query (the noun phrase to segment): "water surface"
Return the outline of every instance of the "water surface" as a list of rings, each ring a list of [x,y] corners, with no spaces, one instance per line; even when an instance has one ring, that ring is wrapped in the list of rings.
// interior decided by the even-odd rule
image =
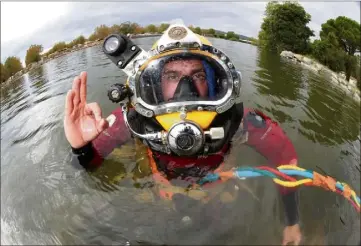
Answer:
[[[235,201],[227,203],[217,199],[204,207],[192,206],[182,214],[175,213],[172,204],[158,199],[151,191],[151,182],[146,177],[136,180],[132,178],[135,174],[139,176],[138,161],[134,144],[130,142],[110,156],[103,167],[93,174],[70,164],[71,151],[63,132],[63,117],[65,94],[71,87],[72,79],[82,71],[88,71],[88,102],[99,102],[105,116],[118,106],[107,99],[107,88],[114,83],[124,82],[127,77],[102,54],[100,45],[72,53],[47,63],[1,89],[1,240],[2,244],[137,244],[281,244],[283,212],[278,191],[270,179],[264,178],[230,182],[218,189],[234,194],[235,185],[241,188]],[[324,171],[338,180],[346,182],[360,195],[360,105],[325,78],[277,56],[247,44],[216,39],[212,39],[213,44],[228,54],[243,75],[242,93],[245,106],[259,109],[279,123],[293,142],[298,153],[300,166],[320,172]],[[355,244],[360,242],[360,216],[342,196],[313,187],[301,187],[300,192],[300,211],[302,232],[306,244]],[[256,166],[265,164],[264,158],[246,146],[238,146],[230,155],[236,166]],[[143,48],[149,49],[156,38],[136,39]],[[184,215],[192,217],[193,225],[180,222]]]

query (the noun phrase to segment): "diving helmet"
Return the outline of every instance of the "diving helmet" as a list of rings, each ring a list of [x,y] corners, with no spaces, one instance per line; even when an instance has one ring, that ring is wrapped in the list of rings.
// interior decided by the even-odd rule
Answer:
[[[111,35],[106,38],[103,45],[103,51],[112,61],[129,76],[125,85],[118,84],[111,87],[108,96],[113,102],[128,101],[122,104],[124,120],[127,126],[133,135],[140,138],[154,151],[181,156],[202,156],[217,152],[229,142],[238,128],[243,116],[243,105],[240,99],[242,73],[236,71],[233,63],[225,53],[215,47],[203,36],[193,33],[189,28],[182,24],[174,24],[169,27],[149,51],[145,51],[126,36],[118,34]]]

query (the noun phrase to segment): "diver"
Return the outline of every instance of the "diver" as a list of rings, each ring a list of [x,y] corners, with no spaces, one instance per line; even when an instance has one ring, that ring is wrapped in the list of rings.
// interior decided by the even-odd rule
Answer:
[[[83,72],[73,80],[73,84],[66,97],[64,124],[65,135],[72,148],[72,151],[82,166],[87,169],[96,169],[114,149],[121,146],[133,137],[147,147],[150,166],[154,176],[165,182],[181,179],[194,183],[208,173],[222,169],[226,157],[232,148],[232,141],[240,141],[253,148],[267,159],[270,165],[275,166],[286,164],[297,165],[297,155],[293,144],[278,124],[260,111],[243,107],[241,95],[241,82],[242,76],[226,54],[216,48],[204,37],[194,33],[184,25],[175,24],[170,26],[148,52],[141,49],[125,36],[116,34],[106,37],[103,46],[103,51],[114,63],[129,76],[125,85],[117,84],[113,86],[108,95],[113,102],[123,102],[107,118],[103,118],[101,109],[97,103],[87,103],[87,73]],[[299,244],[301,240],[298,209],[298,190],[279,187],[284,205],[286,221],[283,233],[283,245],[290,243]],[[173,200],[173,195],[165,193],[166,198]]]

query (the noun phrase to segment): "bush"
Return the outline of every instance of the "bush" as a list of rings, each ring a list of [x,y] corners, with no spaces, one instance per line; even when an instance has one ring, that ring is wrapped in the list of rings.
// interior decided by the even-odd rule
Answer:
[[[342,71],[344,71],[347,54],[342,50],[336,48],[331,45],[327,42],[320,40],[316,40],[312,43],[311,48],[311,55],[321,63],[327,66],[331,69],[337,72]]]
[[[96,27],[94,32],[98,40],[99,39],[103,39],[107,37],[107,36],[111,34],[111,29],[105,25],[101,25],[97,27]]]
[[[13,76],[15,74],[23,69],[23,67],[19,58],[14,56],[11,56],[6,59],[4,66],[8,73],[9,77]]]
[[[61,51],[67,48],[68,47],[66,43],[64,42],[59,42],[55,44],[45,55],[49,55],[53,53]]]
[[[41,45],[31,45],[27,51],[25,59],[25,62],[26,66],[34,62],[37,62],[41,60],[41,56],[40,54],[43,50],[43,46]]]
[[[91,34],[88,38],[89,41],[93,41],[97,40],[97,36],[94,32],[93,34]]]
[[[81,35],[79,36],[75,39],[70,42],[67,46],[69,48],[71,48],[79,44],[84,44],[86,40],[84,36]]]
[[[1,62],[0,65],[0,72],[1,80],[0,82],[2,83],[6,81],[10,76],[9,77],[9,73],[5,67]]]

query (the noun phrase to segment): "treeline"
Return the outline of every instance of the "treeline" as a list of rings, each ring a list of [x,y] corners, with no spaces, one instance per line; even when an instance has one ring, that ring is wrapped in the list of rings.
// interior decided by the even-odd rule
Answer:
[[[109,35],[113,33],[130,34],[144,34],[148,33],[153,34],[161,34],[171,25],[167,23],[163,23],[159,25],[150,24],[144,27],[134,22],[125,22],[120,24],[116,24],[109,26],[103,24],[96,27],[93,32],[87,38],[81,35],[68,43],[63,41],[55,43],[52,48],[43,54],[43,46],[36,44],[30,46],[26,53],[25,62],[26,67],[33,63],[38,62],[44,57],[48,57],[52,54],[74,48],[78,45],[82,45],[88,41],[97,41],[102,40]],[[1,64],[1,83],[6,81],[10,77],[14,75],[18,72],[24,69],[20,60],[20,58],[12,56],[7,58],[4,64]],[[200,35],[225,39],[235,41],[240,41],[240,36],[232,31],[226,32],[218,31],[212,28],[206,29],[196,26],[189,25],[188,28]],[[251,43],[256,44],[257,40],[253,38],[248,38]]]
[[[311,20],[311,15],[305,11],[303,7],[295,2],[287,2],[283,3],[273,2],[269,2],[266,7],[264,20],[262,24],[258,37],[259,45],[268,49],[279,52],[286,50],[305,55],[313,58],[336,72],[344,72],[348,82],[351,76],[357,78],[358,86],[361,90],[360,73],[360,41],[361,35],[360,30],[361,28],[359,23],[345,16],[340,16],[335,19],[330,19],[323,23],[319,34],[320,38],[311,42],[310,38],[316,35],[307,25]]]

